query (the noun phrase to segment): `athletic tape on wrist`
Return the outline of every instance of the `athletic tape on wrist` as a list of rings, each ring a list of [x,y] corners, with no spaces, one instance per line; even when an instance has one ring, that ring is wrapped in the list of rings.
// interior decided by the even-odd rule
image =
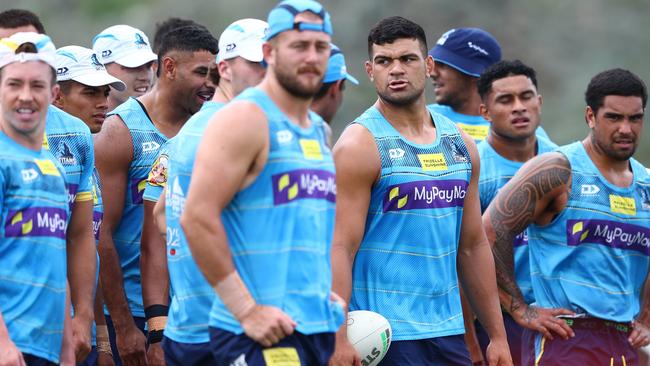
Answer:
[[[98,343],[101,341],[108,341],[109,339],[109,334],[107,325],[97,325],[96,328],[96,338]]]
[[[223,303],[236,319],[240,321],[252,311],[256,305],[255,301],[248,290],[246,286],[243,282],[237,271],[233,271],[225,277],[222,281],[218,282],[214,288]]]
[[[149,331],[164,330],[166,324],[168,311],[169,307],[165,305],[159,304],[148,306],[145,310],[145,315]]]
[[[103,353],[111,356],[112,358],[112,351],[110,343],[110,341],[106,340],[101,342],[98,338],[97,342],[96,349],[98,353]]]
[[[147,335],[147,342],[149,345],[157,343],[160,343],[163,339],[163,331],[162,329],[160,330],[148,330]]]

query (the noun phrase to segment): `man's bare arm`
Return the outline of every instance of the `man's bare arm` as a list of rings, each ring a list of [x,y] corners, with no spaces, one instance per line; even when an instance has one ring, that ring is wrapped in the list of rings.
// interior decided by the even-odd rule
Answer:
[[[140,263],[141,269],[143,301],[146,310],[148,306],[156,304],[168,305],[169,293],[169,276],[167,267],[166,246],[165,240],[155,223],[153,210],[156,203],[148,200],[144,200],[144,217],[142,230]]]
[[[165,208],[166,196],[167,188],[165,187],[159,199],[156,203],[154,207],[153,213],[155,224],[160,234],[166,239],[166,223]]]
[[[640,312],[632,323],[633,329],[628,338],[629,343],[635,348],[644,347],[650,344],[650,273],[646,277],[641,295],[641,303]]]
[[[331,254],[332,262],[333,284],[332,291],[341,296],[348,304],[350,299],[352,286],[352,265],[364,234],[367,215],[371,197],[372,186],[378,177],[381,170],[381,162],[374,139],[368,130],[360,125],[351,125],[345,130],[333,149],[336,168],[337,192],[335,226]],[[330,365],[360,365],[360,357],[347,340],[347,329],[345,321],[337,333],[335,353],[330,361]]]
[[[76,201],[73,207],[72,214],[68,228],[67,235],[68,248],[67,252],[68,266],[68,276],[71,293],[71,299],[74,310],[74,318],[72,322],[73,345],[78,363],[83,361],[91,350],[91,329],[93,318],[93,297],[95,285],[95,276],[97,267],[95,241],[93,231],[93,200]]]
[[[133,149],[131,137],[127,127],[117,115],[107,118],[102,129],[95,137],[95,153],[96,165],[101,181],[104,210],[103,220],[100,231],[99,249],[100,259],[100,279],[105,303],[110,313],[111,319],[116,332],[118,349],[124,365],[137,365],[146,363],[145,348],[145,338],[135,324],[128,303],[124,289],[123,277],[119,256],[116,249],[113,235],[121,221],[127,189],[128,171],[133,155]]]
[[[537,157],[525,164],[515,176],[499,192],[487,209],[483,217],[483,223],[494,254],[499,295],[502,306],[522,325],[539,331],[552,340],[551,329],[566,339],[574,333],[563,321],[554,318],[557,315],[573,313],[565,309],[539,309],[526,304],[514,276],[514,262],[513,239],[532,223],[547,224],[563,207],[567,190],[570,186],[571,168],[566,158],[561,153],[549,153]]]

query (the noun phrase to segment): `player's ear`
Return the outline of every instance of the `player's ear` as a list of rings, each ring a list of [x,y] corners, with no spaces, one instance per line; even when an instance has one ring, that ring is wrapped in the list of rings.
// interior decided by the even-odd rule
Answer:
[[[427,78],[430,78],[433,73],[434,65],[434,61],[432,57],[433,56],[428,55],[427,56],[425,59],[426,74]]]
[[[595,127],[596,118],[595,114],[593,110],[590,106],[587,106],[585,110],[585,120],[591,130]]]
[[[162,66],[161,75],[165,75],[168,79],[172,80],[175,79],[177,68],[177,63],[175,59],[170,56],[164,56],[162,60]]]
[[[364,65],[365,67],[366,72],[371,82],[374,82],[374,75],[371,61],[369,60],[367,60]]]

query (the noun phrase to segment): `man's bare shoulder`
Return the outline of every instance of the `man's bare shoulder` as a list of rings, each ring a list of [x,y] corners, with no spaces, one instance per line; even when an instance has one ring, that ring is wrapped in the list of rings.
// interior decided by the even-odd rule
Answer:
[[[110,157],[110,161],[117,163],[128,163],[132,160],[133,154],[133,147],[132,140],[129,129],[119,115],[111,115],[104,120],[101,131],[94,135],[95,156],[98,164]]]
[[[359,124],[350,124],[343,132],[334,146],[333,151],[337,172],[337,174],[349,174],[357,176],[360,178],[369,179],[374,182],[378,177],[381,170],[381,161],[374,137],[370,131],[365,127]]]

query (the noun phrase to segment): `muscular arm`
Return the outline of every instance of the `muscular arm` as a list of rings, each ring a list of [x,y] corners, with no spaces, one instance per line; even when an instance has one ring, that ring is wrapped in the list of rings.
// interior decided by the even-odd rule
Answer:
[[[370,202],[372,186],[379,175],[381,164],[376,145],[370,132],[360,125],[351,125],[343,133],[333,149],[336,171],[337,192],[335,226],[332,247],[332,253],[333,291],[339,295],[349,304],[351,294],[352,270],[353,261],[364,234],[367,214]]]
[[[243,188],[246,183],[252,181],[251,171],[263,149],[267,146],[268,134],[265,117],[258,108],[252,108],[248,102],[229,105],[214,115],[205,132],[198,148],[191,182],[184,210],[181,217],[181,224],[196,262],[210,284],[214,286],[235,270],[225,231],[221,219],[221,212],[228,204],[237,191]],[[220,123],[213,123],[218,119]]]
[[[140,259],[141,271],[143,300],[145,309],[151,305],[157,304],[168,305],[169,293],[169,278],[167,266],[166,247],[165,240],[158,229],[154,221],[154,207],[157,203],[153,201],[144,200],[144,216],[141,243],[141,255]]]
[[[67,252],[68,268],[68,276],[71,293],[71,299],[74,311],[74,318],[72,324],[73,340],[77,361],[82,361],[90,351],[90,335],[93,318],[93,298],[95,283],[95,276],[97,267],[93,228],[93,200],[75,201],[67,233],[68,248]]]
[[[571,184],[571,168],[566,158],[559,153],[550,153],[536,157],[524,165],[520,170],[499,192],[487,209],[483,217],[483,223],[494,254],[500,301],[503,307],[517,320],[529,324],[536,322],[540,314],[536,308],[527,306],[514,277],[513,239],[533,222],[543,225],[549,223],[564,207],[567,192]],[[548,325],[563,336],[572,333],[563,321]],[[571,314],[567,311],[553,310],[550,315]],[[534,328],[549,336],[547,330],[535,326]],[[557,329],[558,325],[565,330]]]
[[[505,333],[497,296],[495,295],[497,291],[493,258],[482,226],[478,190],[478,174],[480,170],[480,163],[475,144],[472,139],[463,133],[463,137],[468,148],[472,162],[472,168],[471,177],[465,198],[458,252],[458,273],[464,293],[479,319],[486,329],[491,339],[501,338],[505,339]]]
[[[99,248],[100,260],[100,277],[105,303],[111,315],[111,319],[117,331],[121,328],[135,326],[124,290],[123,283],[123,276],[118,255],[113,238],[114,233],[122,217],[127,186],[128,171],[133,155],[133,149],[128,129],[118,116],[110,116],[106,121],[101,131],[95,137],[95,150],[96,164],[102,187],[102,199],[104,207],[104,214],[100,232]]]

